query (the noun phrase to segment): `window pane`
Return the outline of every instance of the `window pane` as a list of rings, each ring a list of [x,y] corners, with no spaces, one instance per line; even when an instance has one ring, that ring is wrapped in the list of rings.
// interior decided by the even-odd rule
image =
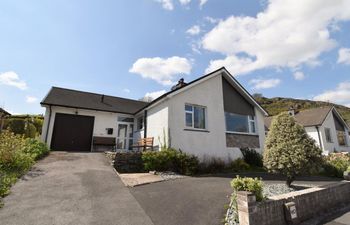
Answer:
[[[332,142],[331,133],[330,128],[325,128],[326,141],[330,143]]]
[[[240,132],[248,133],[249,132],[248,121],[248,117],[244,115],[235,114],[229,113],[225,113],[226,127],[227,131]]]
[[[193,111],[193,107],[190,105],[185,105],[185,111]]]
[[[142,116],[138,118],[137,121],[137,126],[138,130],[144,129],[143,128],[143,117]]]
[[[134,122],[134,119],[132,118],[120,116],[118,117],[118,121],[123,122]]]
[[[188,127],[192,127],[192,113],[186,113],[186,126]]]
[[[206,129],[205,128],[205,109],[201,107],[194,107],[194,128]]]
[[[255,122],[253,121],[250,122],[250,127],[251,131],[249,132],[253,133],[256,133]]]

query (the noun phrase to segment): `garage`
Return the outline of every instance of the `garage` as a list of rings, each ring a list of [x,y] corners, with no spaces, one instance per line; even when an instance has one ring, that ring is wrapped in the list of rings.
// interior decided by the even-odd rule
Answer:
[[[94,124],[94,117],[90,116],[74,115],[70,114],[56,113],[54,124],[53,132],[52,136],[51,147],[52,150],[61,151],[91,151],[91,146]]]

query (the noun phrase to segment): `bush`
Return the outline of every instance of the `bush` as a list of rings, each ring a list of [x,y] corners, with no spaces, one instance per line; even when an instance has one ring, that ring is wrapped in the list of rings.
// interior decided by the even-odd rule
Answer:
[[[323,165],[322,164],[323,171],[321,171],[321,174],[329,176],[337,177],[341,178],[343,177],[343,173],[350,167],[350,156],[343,154],[330,154],[330,155],[324,158]]]
[[[264,165],[268,170],[270,172],[282,174],[286,176],[286,183],[289,187],[295,179],[295,176],[306,173],[310,173],[313,168],[320,165],[322,160],[321,149],[317,147],[314,140],[310,137],[308,135],[303,127],[295,122],[295,119],[286,113],[282,113],[273,119],[265,144],[265,148],[263,160],[264,160]]]
[[[241,150],[243,157],[245,162],[252,166],[261,167],[263,167],[263,159],[262,155],[255,150],[256,149],[244,148],[239,149]]]
[[[31,123],[27,123],[25,127],[24,134],[25,137],[28,138],[35,138],[37,134],[36,127]]]
[[[159,171],[171,171],[181,173],[179,174],[191,175],[196,173],[198,169],[199,161],[197,157],[174,149],[169,148],[164,150],[158,151],[146,151],[142,153],[142,159],[144,166],[145,170],[152,171],[152,170]]]
[[[8,124],[8,129],[15,134],[18,134],[23,135],[25,132],[25,121],[22,119],[10,119],[9,123]]]
[[[239,159],[234,160],[231,162],[229,166],[230,170],[231,170],[235,172],[246,171],[250,169],[249,163],[248,165],[243,159],[239,158]]]
[[[26,139],[20,135],[16,135],[9,131],[2,131],[0,134],[0,197],[8,194],[11,185],[16,182],[17,178],[21,176],[30,169],[30,168],[34,163],[34,161],[46,155],[49,151],[46,145],[34,139]]]
[[[262,201],[263,199],[263,183],[261,179],[262,178],[247,178],[249,177],[242,178],[238,176],[232,180],[231,183],[231,187],[233,188],[234,192],[235,193],[239,191],[248,191],[254,193],[255,196],[257,201]]]

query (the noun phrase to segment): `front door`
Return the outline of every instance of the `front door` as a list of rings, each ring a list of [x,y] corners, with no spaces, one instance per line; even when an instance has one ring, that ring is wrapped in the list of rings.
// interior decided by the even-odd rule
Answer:
[[[117,150],[132,150],[131,145],[132,147],[133,141],[133,124],[131,123],[118,123],[117,144]]]

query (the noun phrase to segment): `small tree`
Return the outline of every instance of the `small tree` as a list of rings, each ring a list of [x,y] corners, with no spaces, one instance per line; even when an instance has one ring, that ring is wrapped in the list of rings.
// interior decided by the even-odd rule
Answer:
[[[321,149],[316,146],[315,142],[305,131],[303,127],[295,122],[294,118],[285,113],[277,115],[273,120],[265,143],[264,158],[264,165],[268,170],[270,172],[283,174],[287,177],[286,183],[289,187],[294,180],[296,176],[302,173],[308,173],[314,166],[318,165],[322,158]]]

